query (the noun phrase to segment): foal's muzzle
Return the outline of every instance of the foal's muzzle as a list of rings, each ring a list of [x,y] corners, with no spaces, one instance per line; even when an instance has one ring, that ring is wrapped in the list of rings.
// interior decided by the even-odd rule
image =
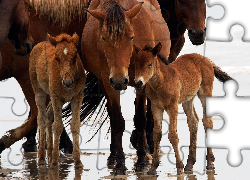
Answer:
[[[74,79],[70,79],[72,80],[63,80],[62,83],[65,87],[69,89],[73,87],[74,81]]]

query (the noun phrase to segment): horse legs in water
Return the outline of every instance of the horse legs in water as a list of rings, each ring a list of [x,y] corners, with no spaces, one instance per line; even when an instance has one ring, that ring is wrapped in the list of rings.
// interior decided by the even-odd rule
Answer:
[[[23,147],[25,152],[37,152],[36,140],[35,138],[37,131],[37,126],[36,126],[25,136],[27,139],[27,141],[21,146]],[[59,149],[64,151],[63,152],[66,154],[72,154],[73,150],[73,146],[72,142],[69,137],[65,129],[66,128],[64,128],[60,138],[60,144]],[[51,106],[47,108],[47,112],[49,117],[53,118],[53,110],[51,104],[48,104]]]

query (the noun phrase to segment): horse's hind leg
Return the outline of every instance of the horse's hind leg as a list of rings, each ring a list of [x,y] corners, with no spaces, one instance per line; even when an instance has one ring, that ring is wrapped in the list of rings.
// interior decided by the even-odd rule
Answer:
[[[76,169],[81,168],[83,167],[82,163],[80,159],[79,141],[80,127],[81,127],[80,118],[80,112],[81,104],[83,99],[83,95],[84,94],[80,93],[76,96],[75,96],[71,102],[72,115],[72,119],[70,124],[71,128],[71,130],[73,138],[73,156],[75,163],[75,167]]]
[[[195,111],[195,109],[193,104],[194,96],[193,98],[189,100],[189,101],[182,104],[184,110],[187,117],[188,127],[189,125],[190,137],[190,142],[189,153],[188,157],[187,164],[184,169],[185,173],[192,173],[193,169],[193,165],[195,164],[196,160],[196,150],[197,138],[198,124],[199,120],[197,115]]]
[[[211,97],[212,95],[212,88],[209,88],[213,86],[206,86],[202,84],[200,90],[198,92],[198,96],[202,104],[203,110],[203,119],[202,119],[205,131],[206,134],[208,128],[213,129],[213,123],[211,115],[210,117],[207,117],[206,114],[206,97]],[[213,156],[212,148],[207,148],[207,154],[206,158],[207,160],[207,164],[206,168],[207,170],[211,170],[214,169],[214,165],[213,163],[215,159],[214,154]]]
[[[156,170],[159,165],[159,163],[160,143],[162,136],[162,126],[163,114],[163,110],[158,108],[157,106],[152,103],[151,106],[152,114],[153,112],[154,126],[153,132],[154,148],[153,159],[151,167],[148,173],[150,175],[154,175],[156,174]]]

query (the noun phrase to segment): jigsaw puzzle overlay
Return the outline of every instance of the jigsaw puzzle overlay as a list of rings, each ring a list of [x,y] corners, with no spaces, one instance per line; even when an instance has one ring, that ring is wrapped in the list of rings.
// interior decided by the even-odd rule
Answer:
[[[212,105],[208,104],[207,111],[207,115],[213,115],[214,123],[214,128],[205,135],[203,126],[201,120],[203,116],[202,106],[197,98],[195,98],[194,105],[196,109],[200,122],[198,126],[197,159],[194,168],[194,173],[198,179],[205,179],[214,178],[214,174],[205,174],[206,164],[206,147],[214,147],[216,180],[221,179],[224,177],[235,179],[247,179],[246,168],[249,168],[249,160],[247,128],[248,100],[243,100],[245,96],[250,96],[248,91],[250,87],[249,78],[250,72],[249,59],[249,43],[244,40],[249,40],[249,23],[242,17],[248,17],[246,12],[243,8],[248,7],[246,2],[238,2],[234,4],[230,1],[217,1],[209,0],[207,3],[207,18],[206,25],[207,37],[205,43],[199,46],[193,46],[189,40],[189,37],[185,33],[186,41],[180,55],[190,53],[198,53],[207,57],[231,76],[238,82],[238,90],[231,92],[234,88],[230,86],[223,89],[223,85],[215,79],[212,99],[218,101]],[[94,173],[99,174],[96,178],[107,176],[107,171],[106,161],[109,154],[110,137],[107,141],[107,132],[109,128],[109,122],[98,133],[93,140],[86,144],[85,143],[92,135],[95,131],[88,129],[90,125],[82,126],[80,136],[80,146],[81,152],[90,152],[90,156],[81,157],[84,166]],[[0,135],[10,129],[14,128],[13,123],[7,123],[3,120],[23,120],[15,123],[18,127],[27,116],[29,110],[21,90],[16,88],[17,83],[9,79],[1,83],[0,97],[1,115],[1,124],[7,125],[0,128]],[[130,135],[133,129],[134,101],[135,96],[134,92],[134,88],[128,87],[127,91],[121,91],[121,107],[124,119],[126,120],[126,129],[123,136],[123,147],[127,157],[126,164],[128,169],[132,171],[134,161],[131,157],[135,157],[135,151],[129,142]],[[192,179],[192,176],[186,177],[170,177],[166,174],[176,174],[174,152],[171,144],[168,139],[168,130],[169,120],[168,115],[164,112],[163,123],[163,136],[161,142],[161,148],[164,153],[161,159],[161,164],[157,170],[159,175],[158,179],[168,178],[175,179]],[[9,150],[5,150],[1,158],[2,168],[23,169],[22,164],[31,164],[37,166],[37,163],[32,164],[29,160],[30,157],[20,152],[21,142],[16,146],[12,146]],[[179,106],[177,131],[179,134],[179,147],[183,163],[186,164],[188,156],[189,138],[189,132],[185,114],[181,106]],[[226,99],[225,94],[227,88],[229,90],[227,94],[237,94],[237,98],[243,101],[236,105],[237,100],[231,102],[226,106],[218,105]],[[220,134],[224,131],[228,131],[230,135],[234,135],[229,142],[225,143],[225,138],[230,140],[229,136],[224,136],[219,140]],[[71,164],[71,169],[74,163],[70,160],[64,164]],[[233,103],[234,109],[230,110],[228,105]],[[230,176],[232,172],[240,174],[237,176]],[[17,60],[22,59],[15,55],[13,58]],[[91,166],[87,166],[84,162],[90,162]],[[19,177],[18,173],[12,177]],[[236,108],[241,108],[241,111],[237,111]],[[222,25],[224,20],[227,25]],[[243,4],[239,10],[239,4]],[[230,166],[238,166],[236,169]],[[204,142],[207,138],[207,144]],[[11,81],[9,86],[7,83]],[[17,92],[17,96],[13,95]],[[227,121],[230,126],[227,126]],[[9,91],[14,90],[15,92]],[[236,113],[237,115],[233,118]]]

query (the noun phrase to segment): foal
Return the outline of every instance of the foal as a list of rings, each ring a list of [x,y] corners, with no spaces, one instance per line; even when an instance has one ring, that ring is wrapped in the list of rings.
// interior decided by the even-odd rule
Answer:
[[[138,89],[143,88],[143,86],[147,84],[146,89],[146,95],[152,102],[151,108],[153,113],[154,123],[153,137],[154,139],[154,152],[152,165],[149,174],[155,174],[159,163],[159,147],[162,134],[162,125],[163,113],[164,109],[168,113],[170,122],[169,127],[169,132],[168,137],[174,149],[176,160],[177,174],[181,174],[183,171],[183,164],[180,157],[178,145],[179,139],[178,140],[177,127],[178,104],[182,104],[184,111],[187,116],[187,120],[190,132],[190,141],[189,154],[186,167],[185,168],[185,172],[192,171],[194,163],[196,162],[196,147],[198,123],[199,120],[192,102],[197,93],[203,107],[203,123],[205,131],[209,128],[213,128],[212,117],[206,117],[206,97],[211,97],[213,87],[214,75],[221,81],[225,81],[232,78],[223,72],[207,58],[197,54],[187,54],[180,57],[175,61],[167,66],[168,62],[159,53],[161,49],[161,45],[160,43],[153,48],[146,45],[142,51],[137,47],[135,48],[138,53],[135,62],[135,87]],[[207,163],[207,169],[214,169],[213,163],[215,159],[211,148],[208,148]]]
[[[47,147],[48,163],[53,167],[58,166],[60,136],[63,130],[62,115],[62,107],[64,103],[71,102],[72,113],[71,128],[73,139],[73,155],[75,162],[75,168],[81,168],[82,164],[80,160],[79,142],[80,122],[80,109],[83,98],[83,90],[85,85],[86,77],[85,72],[76,48],[75,46],[80,39],[76,33],[72,37],[66,34],[62,34],[54,38],[48,34],[48,41],[42,42],[36,45],[33,49],[30,55],[29,71],[33,89],[35,94],[35,98],[38,110],[39,143],[38,160],[38,165],[45,165],[45,141],[47,141]],[[45,103],[47,94],[50,95],[51,100],[54,113],[54,122],[50,121],[46,112],[46,107]],[[46,139],[45,138],[45,129],[47,130]],[[52,129],[53,130],[53,137],[52,135]],[[53,142],[53,138],[54,136],[54,145]]]

